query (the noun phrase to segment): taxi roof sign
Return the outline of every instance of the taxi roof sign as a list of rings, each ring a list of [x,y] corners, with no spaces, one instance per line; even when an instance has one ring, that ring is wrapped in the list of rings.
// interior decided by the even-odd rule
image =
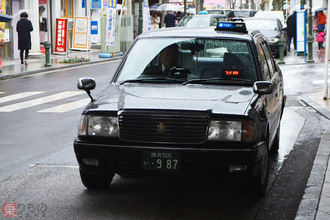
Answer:
[[[247,30],[244,22],[218,22],[217,26],[216,26],[215,30],[226,31],[231,31],[236,32],[247,33]]]

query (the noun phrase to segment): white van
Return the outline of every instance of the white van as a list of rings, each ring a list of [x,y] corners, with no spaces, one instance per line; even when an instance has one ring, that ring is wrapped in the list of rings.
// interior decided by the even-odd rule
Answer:
[[[287,26],[286,23],[284,16],[284,15],[283,11],[258,11],[254,16],[254,17],[258,17],[263,18],[261,17],[270,18],[278,18],[281,22],[283,27],[286,27]]]

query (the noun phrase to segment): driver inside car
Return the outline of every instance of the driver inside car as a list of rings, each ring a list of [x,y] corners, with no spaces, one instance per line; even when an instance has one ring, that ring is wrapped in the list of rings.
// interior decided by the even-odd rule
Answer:
[[[158,77],[161,70],[161,76],[166,76],[172,78],[187,80],[199,78],[191,74],[190,70],[181,67],[177,67],[178,60],[179,54],[179,46],[176,44],[171,44],[163,49],[159,54],[159,58],[160,58],[162,64],[157,67],[159,68],[155,69],[151,69],[147,71],[146,71],[142,74],[149,75],[154,75],[152,76],[158,75]]]

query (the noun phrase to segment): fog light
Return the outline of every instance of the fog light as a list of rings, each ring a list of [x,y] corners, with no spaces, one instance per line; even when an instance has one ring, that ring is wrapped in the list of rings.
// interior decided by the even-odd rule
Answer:
[[[247,169],[247,165],[230,165],[229,168],[229,172],[242,172],[246,170]]]
[[[83,163],[90,166],[99,166],[99,162],[98,159],[82,159]]]

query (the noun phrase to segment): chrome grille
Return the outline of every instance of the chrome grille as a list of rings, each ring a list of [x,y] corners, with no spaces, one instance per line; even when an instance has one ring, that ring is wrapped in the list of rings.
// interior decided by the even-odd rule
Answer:
[[[143,142],[152,143],[158,143],[191,144],[202,143],[205,141],[208,123],[210,117],[207,112],[183,111],[142,111],[126,110],[119,113],[119,118],[120,138],[125,141]]]

